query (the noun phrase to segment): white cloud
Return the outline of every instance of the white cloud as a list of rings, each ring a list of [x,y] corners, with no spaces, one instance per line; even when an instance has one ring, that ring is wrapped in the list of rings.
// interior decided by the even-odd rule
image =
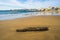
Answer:
[[[47,1],[43,2],[42,2],[38,1],[40,2],[36,1],[38,2],[33,2],[33,0],[28,0],[24,3],[22,3],[16,0],[4,0],[6,1],[2,0],[3,1],[0,0],[0,9],[12,9],[25,8],[42,8],[50,6],[55,6],[59,4],[59,1],[55,0],[52,1],[52,0]]]

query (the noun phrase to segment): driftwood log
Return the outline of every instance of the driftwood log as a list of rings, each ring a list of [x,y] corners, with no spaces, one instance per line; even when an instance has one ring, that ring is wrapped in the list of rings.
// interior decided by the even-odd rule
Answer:
[[[48,31],[48,27],[27,27],[29,28],[20,29],[16,29],[16,32],[25,32],[36,31]]]

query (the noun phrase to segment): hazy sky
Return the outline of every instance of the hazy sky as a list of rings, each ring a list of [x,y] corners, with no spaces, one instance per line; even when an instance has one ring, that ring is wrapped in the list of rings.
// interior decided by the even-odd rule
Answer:
[[[7,9],[19,9],[24,8],[22,9],[26,8],[30,8],[28,9],[33,8],[45,8],[51,6],[60,6],[60,0],[0,0],[0,10]]]

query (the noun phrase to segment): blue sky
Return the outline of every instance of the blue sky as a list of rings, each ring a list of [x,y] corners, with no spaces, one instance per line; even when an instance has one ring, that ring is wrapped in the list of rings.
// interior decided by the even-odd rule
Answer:
[[[38,8],[36,9],[41,8],[46,8],[50,6],[56,6],[54,7],[59,6],[60,6],[60,0],[0,0],[0,10],[13,9],[25,9],[28,8],[26,9],[31,9]]]

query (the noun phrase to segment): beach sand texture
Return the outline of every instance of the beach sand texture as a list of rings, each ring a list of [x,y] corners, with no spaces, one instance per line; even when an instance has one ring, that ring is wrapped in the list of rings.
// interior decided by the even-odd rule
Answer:
[[[30,17],[17,19],[12,20],[8,20],[0,21],[0,40],[60,40],[60,16],[36,16],[34,17]],[[44,27],[42,26],[46,26],[50,29],[48,31],[38,32],[16,32],[16,29],[21,29],[27,27],[38,27],[36,26]]]

